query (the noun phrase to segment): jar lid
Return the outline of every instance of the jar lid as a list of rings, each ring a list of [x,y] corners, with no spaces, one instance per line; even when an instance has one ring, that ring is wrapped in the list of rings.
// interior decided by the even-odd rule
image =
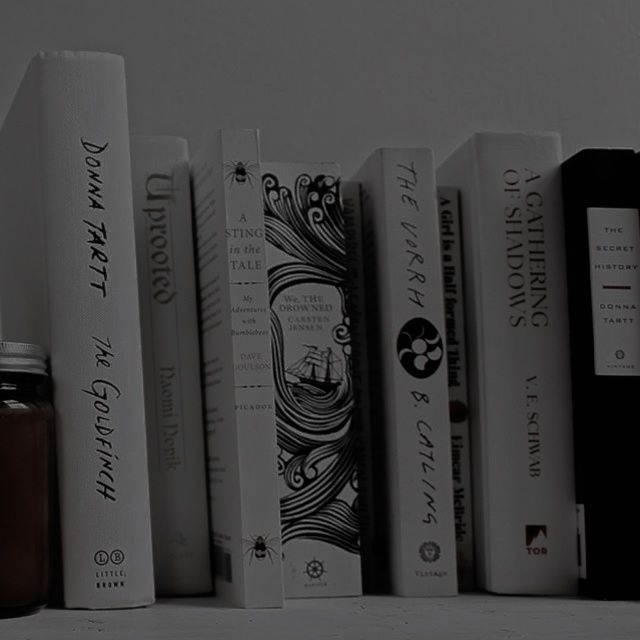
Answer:
[[[41,347],[34,344],[5,341],[0,340],[0,372],[17,372],[30,373],[40,375],[47,375],[46,360],[46,351]]]

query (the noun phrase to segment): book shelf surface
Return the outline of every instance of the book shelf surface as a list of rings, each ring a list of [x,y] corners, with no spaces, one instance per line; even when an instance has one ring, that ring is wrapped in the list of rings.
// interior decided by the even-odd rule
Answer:
[[[239,638],[245,640],[362,639],[497,640],[624,640],[640,637],[640,602],[608,602],[573,599],[510,597],[470,594],[452,598],[408,599],[385,597],[288,600],[283,609],[247,610],[225,608],[212,598],[162,599],[151,607],[133,610],[104,611],[60,610],[47,609],[28,617],[0,620],[0,639],[5,640],[21,640],[91,638],[115,640],[186,640]]]

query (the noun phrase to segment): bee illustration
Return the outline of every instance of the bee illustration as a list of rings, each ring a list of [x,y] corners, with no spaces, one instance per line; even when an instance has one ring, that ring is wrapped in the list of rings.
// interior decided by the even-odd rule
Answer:
[[[272,554],[277,553],[275,548],[271,545],[278,537],[270,538],[268,534],[264,536],[260,535],[256,536],[252,536],[248,539],[242,539],[248,546],[244,553],[244,555],[250,554],[249,565],[254,559],[263,560],[268,557],[273,564],[273,559]]]
[[[237,161],[233,162],[228,162],[224,165],[227,171],[225,177],[225,179],[229,181],[231,186],[235,183],[240,184],[244,184],[248,182],[252,187],[255,176],[255,171],[258,166],[257,163],[241,161]]]

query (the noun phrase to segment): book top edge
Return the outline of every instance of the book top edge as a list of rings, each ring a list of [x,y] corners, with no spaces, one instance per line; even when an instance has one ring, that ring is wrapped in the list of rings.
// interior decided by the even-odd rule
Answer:
[[[372,151],[363,161],[359,167],[363,168],[371,163],[383,161],[388,154],[399,154],[420,153],[418,152],[426,153],[434,162],[434,152],[431,147],[423,146],[405,146],[403,147],[379,147]],[[351,179],[355,180],[360,170],[358,170]]]
[[[599,147],[587,147],[579,150],[565,158],[562,163],[563,171],[576,168],[580,171],[593,171],[597,166],[599,171],[603,170],[609,175],[613,175],[609,172],[619,172],[621,167],[629,167],[629,171],[635,171],[636,166],[640,160],[640,152],[636,152],[633,148]],[[626,172],[625,168],[622,172]]]
[[[516,131],[476,131],[471,137],[471,139],[478,138],[512,138],[535,137],[547,137],[560,138],[560,133],[556,131],[544,130],[520,130]]]
[[[187,144],[187,139],[181,136],[175,136],[167,134],[131,134],[131,140],[140,144],[150,144],[172,146],[183,146]]]
[[[204,127],[200,138],[206,140],[215,139],[219,139],[223,136],[244,135],[253,135],[258,141],[260,136],[260,130],[256,127],[235,127],[223,128],[209,124]]]
[[[122,60],[122,55],[106,52],[61,50],[59,51],[41,51],[37,53],[35,57],[39,59],[48,60],[77,61],[112,60]]]
[[[578,150],[567,158],[569,159],[576,156],[583,154],[587,154],[594,153],[598,154],[619,153],[623,153],[627,155],[636,154],[636,150],[631,147],[585,147]]]
[[[539,143],[544,142],[551,142],[559,152],[561,145],[561,136],[559,132],[552,131],[534,130],[528,131],[522,130],[509,132],[503,131],[481,131],[475,132],[463,142],[455,147],[444,159],[438,163],[439,169],[458,156],[463,150],[467,151],[473,149],[479,152],[486,145],[490,147],[493,145],[508,145],[530,143],[535,140]]]
[[[183,162],[189,163],[189,148],[188,141],[183,137],[167,135],[153,135],[135,134],[130,136],[131,150],[132,154],[152,154],[164,159],[173,161],[177,164]]]
[[[372,158],[383,155],[387,153],[398,153],[421,152],[426,152],[432,155],[434,153],[432,148],[427,146],[402,146],[392,147],[378,147],[365,157],[365,162]]]
[[[212,148],[217,149],[221,144],[223,149],[228,145],[234,146],[239,140],[250,136],[258,149],[260,148],[260,130],[257,128],[221,128],[208,124],[204,128],[199,138],[197,148],[198,153],[194,155],[209,154]]]
[[[518,141],[536,139],[548,139],[553,140],[559,143],[561,139],[560,133],[555,131],[533,130],[523,130],[519,131],[479,131],[475,132],[461,143],[455,146],[453,150],[447,157],[447,159],[456,154],[458,150],[466,147],[469,145],[475,145],[487,142],[506,141]]]
[[[335,172],[340,172],[340,164],[334,161],[293,161],[289,162],[285,161],[281,161],[261,160],[260,165],[275,168],[287,168],[287,167],[299,169],[311,168],[314,171],[318,171],[324,168],[329,169]]]
[[[379,152],[404,152],[421,151],[425,151],[433,153],[433,148],[426,146],[411,146],[397,147],[380,147],[375,150],[372,155]]]
[[[211,125],[206,129],[206,134],[219,134],[223,133],[228,134],[239,133],[248,134],[246,133],[259,134],[260,129],[256,127],[222,127]]]
[[[249,133],[254,134],[258,134],[260,130],[256,127],[235,127],[231,128],[218,128],[214,130],[223,133],[240,133],[247,134]]]

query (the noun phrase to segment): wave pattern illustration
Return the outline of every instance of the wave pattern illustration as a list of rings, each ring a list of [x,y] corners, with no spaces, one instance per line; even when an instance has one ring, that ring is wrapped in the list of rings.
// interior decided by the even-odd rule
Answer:
[[[351,427],[354,399],[351,365],[349,320],[345,308],[346,299],[344,222],[339,194],[340,180],[324,175],[298,174],[292,189],[281,185],[276,175],[267,172],[262,178],[267,241],[292,259],[271,267],[268,273],[271,309],[271,320],[278,442],[278,470],[286,489],[281,495],[282,542],[303,538],[323,541],[352,553],[359,553],[355,435]],[[276,299],[294,287],[307,284],[325,285],[336,289],[340,302],[340,319],[331,329],[332,345],[323,349],[308,345],[308,352],[301,358],[288,359],[286,334],[274,306]]]

